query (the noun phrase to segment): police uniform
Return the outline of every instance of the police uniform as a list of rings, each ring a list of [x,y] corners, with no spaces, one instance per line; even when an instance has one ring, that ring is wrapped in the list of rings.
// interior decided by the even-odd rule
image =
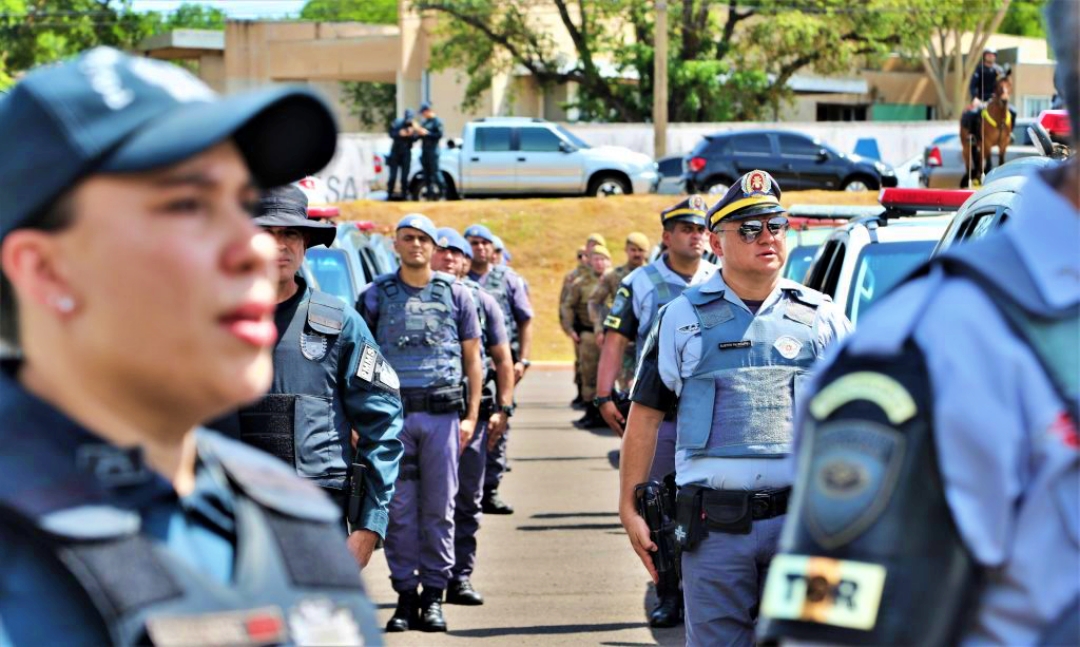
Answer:
[[[393,198],[395,186],[399,170],[401,174],[401,193],[403,198],[409,195],[409,179],[412,147],[417,137],[412,135],[402,136],[400,131],[412,128],[414,116],[412,109],[406,109],[403,118],[395,120],[391,125],[388,133],[392,141],[391,149],[386,161],[389,168],[389,180],[387,188],[388,198]]]
[[[491,265],[483,276],[470,270],[468,278],[479,283],[482,288],[496,299],[503,313],[505,327],[510,338],[512,355],[515,362],[528,360],[520,356],[520,343],[519,326],[533,318],[533,311],[529,297],[526,283],[513,269],[505,265]],[[485,471],[484,498],[485,502],[489,502],[496,498],[497,491],[507,468],[507,446],[510,429],[508,425],[506,432],[488,452]],[[486,226],[473,224],[462,233],[467,238],[478,237],[493,241],[494,236]],[[484,505],[489,513],[501,513],[490,505]],[[503,514],[511,513],[513,509],[501,505]]]
[[[683,544],[682,569],[688,645],[752,644],[759,595],[779,534],[790,487],[789,471],[783,459],[790,451],[793,408],[811,365],[850,327],[841,310],[821,294],[783,278],[766,300],[751,307],[732,291],[719,272],[704,283],[687,289],[660,312],[657,327],[646,342],[631,399],[664,412],[677,405],[676,482],[679,487],[675,537]],[[755,170],[736,183],[708,214],[711,229],[741,218],[784,213],[779,203],[780,190],[768,174]]]
[[[424,289],[408,286],[396,272],[377,277],[360,295],[358,307],[399,379],[405,418],[401,438],[405,448],[392,505],[385,549],[394,589],[399,593],[399,611],[415,613],[417,586],[423,583],[425,608],[440,600],[450,578],[454,560],[454,501],[458,491],[459,417],[466,409],[467,397],[462,386],[465,376],[462,343],[481,336],[475,305],[466,288],[452,276],[437,271]],[[417,229],[437,240],[436,229],[425,216],[409,215],[397,227]],[[408,628],[416,624],[410,616]]]
[[[798,493],[765,593],[763,633],[772,636],[831,643],[954,644],[1075,644],[1080,637],[1076,614],[1080,594],[1080,458],[1076,418],[1080,364],[1080,213],[1048,184],[1061,177],[1034,175],[1024,184],[1014,214],[998,233],[935,257],[917,278],[903,284],[866,315],[834,361],[823,368],[800,419]],[[1071,611],[1073,625],[1054,641],[1049,638]],[[808,596],[807,583],[813,581],[822,595]]]
[[[86,644],[333,643],[381,643],[358,572],[336,529],[341,513],[316,487],[270,456],[205,429],[192,432],[196,454],[191,491],[182,496],[143,459],[140,448],[115,446],[21,385],[19,360],[0,363],[0,600],[0,645]],[[230,138],[243,127],[246,136],[234,139],[258,185],[275,186],[292,181],[330,162],[336,134],[329,108],[308,91],[282,87],[223,100],[182,69],[101,47],[83,53],[75,60],[31,71],[0,102],[0,128],[11,152],[0,176],[0,239],[20,227],[65,190],[95,173],[151,171],[177,164]],[[284,126],[296,130],[299,139],[285,147],[271,132]],[[26,370],[50,357],[28,353]]]
[[[368,530],[385,538],[389,506],[403,450],[399,435],[403,423],[396,373],[382,355],[367,326],[357,312],[336,297],[309,287],[301,276],[296,275],[297,292],[276,307],[275,321],[279,336],[274,349],[274,379],[267,396],[210,426],[224,431],[287,462],[301,476],[324,488],[341,508],[349,531]],[[255,224],[264,227],[293,227],[308,232],[309,246],[331,244],[336,234],[335,225],[307,219],[307,198],[299,188],[290,185],[268,191],[259,202]],[[352,429],[357,431],[359,439],[355,452],[351,443]]]
[[[433,184],[438,186],[439,191],[438,195],[445,198],[447,193],[447,188],[440,167],[439,160],[440,156],[439,143],[443,136],[443,122],[438,116],[434,115],[428,117],[424,117],[421,123],[421,127],[427,130],[427,134],[421,136],[421,163],[425,180],[425,194],[429,199],[433,197]],[[430,103],[424,102],[420,107],[421,114],[431,108]]]
[[[655,322],[659,309],[674,300],[687,288],[704,283],[716,274],[718,267],[707,261],[701,260],[694,275],[689,277],[678,274],[670,268],[666,252],[655,261],[633,271],[621,282],[610,311],[603,324],[606,332],[615,332],[634,342],[637,353],[643,348],[645,339]],[[660,481],[675,470],[675,432],[674,411],[670,411],[659,431],[650,479]],[[693,195],[660,213],[661,224],[684,222],[706,226],[707,205],[701,196]]]
[[[566,298],[561,305],[561,318],[564,332],[568,335],[573,333],[578,335],[579,340],[576,344],[582,383],[581,393],[583,401],[588,403],[590,413],[594,411],[592,403],[596,390],[596,373],[599,360],[599,351],[593,330],[594,326],[589,309],[589,298],[599,282],[599,275],[589,266],[584,269],[571,285]],[[593,252],[610,258],[610,253],[604,246],[595,246]]]

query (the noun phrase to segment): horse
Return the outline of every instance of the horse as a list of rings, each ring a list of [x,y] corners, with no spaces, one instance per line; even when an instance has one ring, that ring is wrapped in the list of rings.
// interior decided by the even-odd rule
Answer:
[[[1013,125],[1013,115],[1009,105],[1011,86],[1010,77],[1011,69],[996,79],[993,95],[989,101],[980,108],[965,114],[961,119],[960,132],[965,168],[965,172],[960,184],[960,188],[967,188],[972,181],[980,185],[985,173],[991,169],[992,149],[996,144],[998,148],[998,166],[1005,163],[1006,151],[1011,141]]]

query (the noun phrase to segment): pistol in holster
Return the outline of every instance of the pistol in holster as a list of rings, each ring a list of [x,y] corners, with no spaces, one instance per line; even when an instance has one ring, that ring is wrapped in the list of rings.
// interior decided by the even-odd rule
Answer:
[[[349,470],[346,483],[347,499],[346,513],[350,532],[357,530],[360,526],[366,492],[367,482],[366,476],[369,468],[364,462],[354,461]]]
[[[679,574],[680,568],[677,542],[675,535],[674,508],[673,504],[674,494],[665,482],[649,481],[635,486],[635,495],[637,510],[645,521],[650,531],[650,539],[658,548],[651,556],[656,570],[661,577],[670,573]],[[669,485],[674,488],[673,478]]]

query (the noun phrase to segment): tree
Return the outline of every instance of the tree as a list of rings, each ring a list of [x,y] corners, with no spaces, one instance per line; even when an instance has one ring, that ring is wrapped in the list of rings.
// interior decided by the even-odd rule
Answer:
[[[981,54],[991,34],[995,33],[1008,11],[1011,0],[957,0],[943,3],[936,0],[923,0],[916,13],[926,34],[919,48],[923,64],[934,85],[938,95],[940,116],[945,119],[959,118],[968,103],[968,82],[981,58]],[[972,36],[966,59],[962,37],[966,31]],[[951,87],[947,82],[952,72]]]
[[[398,24],[398,0],[309,0],[300,12],[300,19],[324,22],[352,21],[373,24]],[[393,119],[396,111],[396,85],[392,83],[345,81],[342,86],[345,101],[350,111],[366,128],[383,128]]]
[[[176,9],[162,18],[155,11],[147,14],[153,25],[152,28],[155,33],[177,29],[189,29],[224,30],[227,17],[226,13],[220,8],[197,4],[183,3]]]
[[[896,0],[751,0],[669,0],[669,117],[674,121],[761,119],[792,96],[787,84],[795,73],[809,69],[825,73],[850,68],[859,58],[880,56],[911,41],[914,35],[905,14],[896,9]],[[413,10],[434,12],[443,18],[432,57],[438,69],[459,68],[467,75],[466,107],[474,106],[495,76],[523,67],[544,88],[571,82],[578,86],[578,97],[572,104],[584,119],[607,121],[648,121],[652,110],[654,6],[652,0],[607,0],[592,2],[565,0],[413,0]],[[573,60],[555,48],[556,39],[537,18],[543,13],[556,16],[560,35],[573,44]]]
[[[1046,5],[1046,0],[1014,0],[1009,6],[1004,19],[998,29],[999,33],[1036,38],[1046,38],[1043,20],[1043,12]]]

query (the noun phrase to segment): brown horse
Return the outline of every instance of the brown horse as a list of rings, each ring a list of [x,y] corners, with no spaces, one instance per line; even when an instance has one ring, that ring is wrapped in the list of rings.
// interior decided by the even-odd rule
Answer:
[[[961,188],[966,188],[971,183],[981,184],[984,174],[991,169],[992,149],[996,144],[998,148],[998,166],[1004,164],[1007,148],[1011,141],[1013,125],[1013,117],[1009,107],[1011,84],[1009,80],[1011,70],[997,77],[993,95],[989,101],[976,111],[965,115],[961,118],[960,138],[962,143],[965,173],[961,181]]]

